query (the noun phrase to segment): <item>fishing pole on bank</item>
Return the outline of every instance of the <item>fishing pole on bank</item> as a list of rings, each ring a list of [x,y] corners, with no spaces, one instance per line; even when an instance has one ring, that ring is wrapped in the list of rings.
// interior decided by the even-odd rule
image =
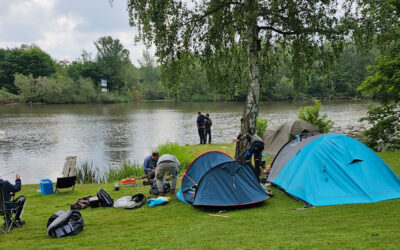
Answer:
[[[29,168],[27,167],[21,169],[19,168],[18,167],[18,171],[16,171],[14,170],[5,174],[0,176],[0,178],[8,175],[16,173],[20,173],[20,171]]]

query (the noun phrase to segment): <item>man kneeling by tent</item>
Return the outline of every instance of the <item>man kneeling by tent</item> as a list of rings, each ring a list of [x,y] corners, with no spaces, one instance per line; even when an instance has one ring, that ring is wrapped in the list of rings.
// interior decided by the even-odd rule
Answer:
[[[159,192],[159,196],[164,196],[165,192],[163,188],[163,179],[166,173],[170,173],[172,176],[172,182],[170,192],[171,195],[175,195],[175,190],[177,182],[179,170],[180,163],[175,156],[168,154],[163,154],[159,159],[157,163],[156,172],[155,177],[156,175],[156,180]]]

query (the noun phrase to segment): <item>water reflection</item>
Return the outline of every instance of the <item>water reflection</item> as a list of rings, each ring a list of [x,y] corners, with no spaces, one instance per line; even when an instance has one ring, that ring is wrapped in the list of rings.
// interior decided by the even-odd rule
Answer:
[[[21,169],[24,183],[37,183],[44,178],[50,178],[54,180],[60,175],[66,155],[78,155],[78,162],[88,161],[101,168],[106,167],[109,163],[116,164],[122,159],[141,162],[147,154],[158,145],[167,142],[177,142],[181,144],[195,144],[199,143],[195,121],[199,110],[205,113],[209,113],[213,121],[212,133],[214,142],[231,142],[239,131],[239,122],[243,107],[242,103],[154,103],[146,103],[103,105],[0,105],[0,130],[7,130],[7,136],[0,136],[0,176],[11,171]],[[324,104],[322,112],[326,112],[335,123],[333,131],[343,133],[350,133],[359,129],[358,119],[366,113],[367,102],[333,102]],[[260,116],[267,117],[269,126],[275,126],[287,120],[296,118],[300,106],[308,105],[306,103],[265,103],[260,106]]]

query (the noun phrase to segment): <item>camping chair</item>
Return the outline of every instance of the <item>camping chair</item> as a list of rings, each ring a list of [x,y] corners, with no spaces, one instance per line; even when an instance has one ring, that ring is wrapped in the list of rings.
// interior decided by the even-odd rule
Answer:
[[[76,181],[77,176],[70,176],[68,177],[63,177],[57,178],[57,181],[55,191],[56,192],[58,191],[59,193],[59,189],[66,188],[71,188],[72,186],[72,191],[74,191],[74,189]]]
[[[57,180],[55,192],[59,191],[59,189],[64,188],[70,188],[72,187],[73,192],[74,190],[75,184],[77,176],[77,170],[76,165],[77,157],[75,156],[68,156],[64,165],[63,172],[62,170],[63,177],[57,178]]]
[[[13,225],[13,224],[17,224],[15,217],[17,210],[17,208],[9,208],[11,207],[9,206],[13,204],[13,202],[8,202],[4,201],[3,188],[2,183],[0,183],[0,216],[4,216],[4,224],[1,224],[3,222],[0,222],[1,225],[0,227],[0,231],[4,233],[9,233]]]

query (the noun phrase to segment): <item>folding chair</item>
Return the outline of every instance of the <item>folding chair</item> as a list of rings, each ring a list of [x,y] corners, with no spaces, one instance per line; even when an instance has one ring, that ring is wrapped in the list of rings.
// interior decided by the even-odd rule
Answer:
[[[64,188],[71,188],[72,186],[72,191],[74,191],[74,189],[76,181],[77,176],[71,176],[69,177],[63,177],[57,178],[57,181],[55,191],[56,192],[58,191],[59,193],[59,189]]]
[[[3,186],[1,182],[0,184],[0,216],[4,216],[4,224],[1,224],[0,229],[1,232],[5,233],[9,233],[14,223],[16,226],[17,224],[15,217],[17,211],[17,207],[11,206],[15,203],[11,201],[7,203],[4,199],[3,190]]]

